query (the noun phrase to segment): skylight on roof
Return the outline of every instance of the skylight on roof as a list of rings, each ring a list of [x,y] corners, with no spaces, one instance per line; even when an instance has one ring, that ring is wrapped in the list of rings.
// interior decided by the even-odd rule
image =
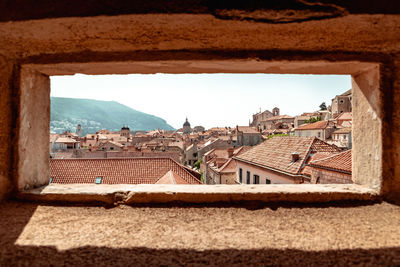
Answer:
[[[103,177],[96,177],[95,182],[95,184],[101,184],[102,182]]]

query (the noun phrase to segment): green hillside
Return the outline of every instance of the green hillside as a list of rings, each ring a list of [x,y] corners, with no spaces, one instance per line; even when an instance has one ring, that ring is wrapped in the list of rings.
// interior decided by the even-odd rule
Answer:
[[[68,130],[75,131],[77,124],[82,124],[82,134],[97,132],[100,129],[106,129],[114,131],[120,130],[122,126],[126,125],[130,127],[131,131],[145,130],[146,131],[157,129],[174,130],[165,120],[155,116],[138,111],[114,101],[102,101],[86,99],[63,98],[59,97],[51,97],[51,118],[50,127],[52,132],[60,133]]]

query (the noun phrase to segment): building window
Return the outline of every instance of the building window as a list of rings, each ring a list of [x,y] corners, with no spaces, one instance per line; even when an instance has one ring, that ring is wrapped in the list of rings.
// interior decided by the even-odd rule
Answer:
[[[96,177],[95,182],[95,184],[101,184],[102,182],[103,177]]]
[[[259,184],[259,175],[254,175],[253,178],[254,178],[253,183],[255,184]]]
[[[249,184],[250,184],[250,173],[251,172],[247,171],[246,183]]]
[[[343,104],[344,102],[344,100],[340,100],[340,103]]]
[[[266,180],[266,184],[271,184],[271,180],[267,179]]]
[[[239,182],[242,183],[243,178],[242,180],[243,176],[242,178],[242,171],[243,173],[242,168],[239,168]]]
[[[321,136],[321,132],[318,132],[318,138],[322,137]]]

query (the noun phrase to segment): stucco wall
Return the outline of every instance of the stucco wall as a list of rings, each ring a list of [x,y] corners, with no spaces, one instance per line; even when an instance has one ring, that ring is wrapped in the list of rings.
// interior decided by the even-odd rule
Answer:
[[[237,176],[237,180],[239,183],[239,171],[240,167],[242,169],[243,177],[242,184],[246,184],[247,180],[247,171],[251,172],[250,173],[250,184],[254,184],[254,175],[259,175],[260,179],[260,184],[266,184],[266,179],[269,179],[271,182],[271,184],[294,184],[298,182],[296,182],[288,176],[286,175],[271,171],[252,165],[236,160],[237,165],[236,170]]]

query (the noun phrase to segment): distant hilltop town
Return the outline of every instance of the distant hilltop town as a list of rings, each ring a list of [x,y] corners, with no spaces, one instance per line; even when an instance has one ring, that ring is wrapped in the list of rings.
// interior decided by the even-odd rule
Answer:
[[[342,94],[335,96],[329,106],[322,103],[317,111],[303,113],[296,116],[281,115],[278,107],[253,114],[252,119],[247,126],[205,128],[199,125],[192,127],[187,117],[179,130],[134,131],[128,126],[124,124],[118,132],[105,129],[82,135],[82,125],[77,125],[75,132],[50,133],[50,183],[140,184],[254,184],[351,183],[352,113],[352,89]]]

